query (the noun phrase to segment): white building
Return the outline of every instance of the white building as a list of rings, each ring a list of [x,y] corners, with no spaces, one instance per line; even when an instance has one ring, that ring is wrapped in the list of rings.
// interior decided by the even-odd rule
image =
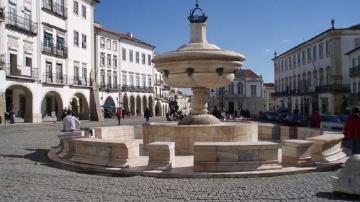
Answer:
[[[272,95],[275,91],[275,87],[274,83],[263,83],[263,95],[264,107],[263,111],[273,111],[275,110],[274,101],[274,97],[273,99]]]
[[[4,8],[5,20],[0,22],[0,51],[1,59],[0,82],[0,104],[1,116],[6,111],[14,111],[18,121],[35,122],[61,120],[63,107],[71,108],[81,119],[89,119],[90,87],[90,75],[93,65],[93,33],[94,5],[98,0],[70,0],[66,1],[56,0],[5,0],[0,2],[0,8]]]
[[[263,110],[262,86],[263,82],[262,77],[258,75],[249,69],[241,69],[236,72],[234,81],[226,87],[217,89],[210,90],[209,111],[212,111],[215,104],[220,111],[227,112],[236,116],[240,116],[240,112],[243,111],[248,110],[251,116],[257,116],[259,112]]]
[[[158,116],[164,116],[167,111],[169,95],[164,94],[171,89],[164,85],[161,74],[157,72],[153,65],[152,60],[154,53],[155,46],[144,42],[134,37],[131,33],[125,34],[112,31],[104,28],[99,24],[95,24],[95,36],[96,40],[95,44],[97,77],[97,81],[99,92],[100,105],[107,107],[107,106],[122,107],[131,115],[141,116],[146,108],[150,109],[153,115]]]
[[[345,54],[346,55],[347,55],[350,62],[350,83],[351,95],[348,103],[350,107],[355,106],[359,107],[360,105],[360,44],[357,44],[357,47],[354,49]]]
[[[343,102],[343,97],[350,93],[349,60],[345,54],[360,44],[360,25],[342,29],[334,28],[334,21],[332,21],[332,27],[325,31],[279,55],[275,55],[274,61],[275,83],[276,88],[275,99],[277,109],[282,108],[287,108],[289,112],[298,109],[303,115],[308,115],[318,108],[321,113],[337,114],[342,113],[341,107]]]

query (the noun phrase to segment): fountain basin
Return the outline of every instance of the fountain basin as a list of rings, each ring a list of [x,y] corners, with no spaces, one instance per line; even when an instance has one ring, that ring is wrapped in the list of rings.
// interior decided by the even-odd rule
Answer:
[[[238,123],[235,122],[231,123],[225,123],[209,125],[177,125],[177,123],[152,123],[143,125],[143,138],[145,149],[147,144],[154,142],[175,142],[175,151],[176,155],[191,155],[195,152],[193,146],[195,142],[254,142],[258,141],[258,124],[251,122],[244,122]]]

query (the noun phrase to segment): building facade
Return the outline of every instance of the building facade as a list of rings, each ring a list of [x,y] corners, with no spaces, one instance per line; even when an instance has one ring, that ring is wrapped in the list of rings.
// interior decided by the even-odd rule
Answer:
[[[357,44],[357,48],[356,48],[352,50],[345,54],[348,56],[348,57],[350,65],[350,86],[351,94],[349,98],[348,108],[349,107],[360,107],[360,44]]]
[[[263,111],[274,111],[275,109],[274,103],[275,103],[274,97],[272,97],[272,95],[275,91],[275,84],[273,83],[263,83],[263,95],[264,107]]]
[[[241,111],[249,110],[251,116],[257,116],[259,112],[263,110],[263,100],[262,96],[263,94],[262,89],[263,81],[261,76],[259,76],[250,69],[241,69],[236,72],[234,81],[230,84],[224,88],[212,89],[210,90],[209,99],[208,105],[209,111],[212,111],[215,104],[219,110],[236,116],[240,116]]]
[[[0,80],[0,91],[1,97],[0,104],[1,116],[6,111],[14,111],[17,121],[32,122],[52,121],[61,120],[63,108],[71,108],[80,119],[89,119],[90,88],[91,90],[90,74],[93,66],[93,37],[94,5],[99,1],[87,0],[5,0],[0,2],[0,7],[4,16],[0,22],[0,59],[1,63]]]
[[[168,101],[173,97],[170,93],[174,90],[165,85],[162,79],[162,75],[156,71],[152,62],[155,46],[144,42],[134,37],[131,33],[125,34],[112,31],[104,28],[99,24],[95,24],[95,53],[96,75],[97,85],[99,92],[100,105],[104,108],[110,107],[111,108],[122,107],[128,115],[135,116],[142,116],[146,108],[149,108],[153,115],[158,116],[164,116],[168,109]]]
[[[295,109],[298,109],[300,113],[306,116],[310,114],[315,110],[319,110],[321,113],[334,114],[338,114],[342,113],[343,98],[347,96],[350,92],[349,60],[345,54],[356,47],[360,42],[360,25],[352,26],[348,28],[340,29],[334,28],[334,21],[332,21],[332,27],[325,31],[302,43],[279,55],[275,54],[274,61],[275,83],[276,91],[273,95],[275,96],[275,104],[277,109],[283,108],[291,112]]]

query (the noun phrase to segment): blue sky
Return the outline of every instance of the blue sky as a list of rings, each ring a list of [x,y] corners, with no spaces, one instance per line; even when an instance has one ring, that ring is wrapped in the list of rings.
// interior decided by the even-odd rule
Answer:
[[[231,50],[244,54],[247,58],[243,68],[249,68],[262,75],[265,82],[274,82],[273,65],[271,59],[275,50],[279,54],[329,28],[331,19],[335,19],[335,27],[342,28],[360,23],[360,0],[199,0],[200,7],[204,9],[208,17],[208,41],[217,45],[224,49]],[[103,0],[95,8],[95,20],[101,23],[104,27],[125,33],[132,32],[138,38],[156,46],[156,52],[161,53],[173,50],[189,41],[189,28],[187,18],[189,11],[194,5],[195,0]]]

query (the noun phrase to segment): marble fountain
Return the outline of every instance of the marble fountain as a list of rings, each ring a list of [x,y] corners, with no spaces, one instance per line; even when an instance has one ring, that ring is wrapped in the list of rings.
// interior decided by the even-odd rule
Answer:
[[[191,10],[188,19],[190,23],[190,41],[174,51],[155,56],[153,62],[158,71],[162,72],[165,83],[170,86],[178,88],[191,88],[193,94],[191,115],[177,123],[171,122],[162,122],[145,124],[137,126],[118,126],[98,128],[94,128],[92,134],[80,131],[58,134],[62,146],[49,152],[48,157],[62,166],[72,169],[117,175],[142,175],[162,177],[216,177],[267,176],[314,171],[339,167],[345,158],[341,145],[342,134],[327,134],[323,135],[321,131],[317,130],[265,124],[259,124],[255,122],[228,122],[224,123],[208,113],[207,107],[206,94],[209,88],[223,87],[231,83],[234,79],[234,74],[243,64],[245,58],[242,54],[221,49],[217,46],[208,42],[206,36],[207,17],[201,8],[197,5]]]

